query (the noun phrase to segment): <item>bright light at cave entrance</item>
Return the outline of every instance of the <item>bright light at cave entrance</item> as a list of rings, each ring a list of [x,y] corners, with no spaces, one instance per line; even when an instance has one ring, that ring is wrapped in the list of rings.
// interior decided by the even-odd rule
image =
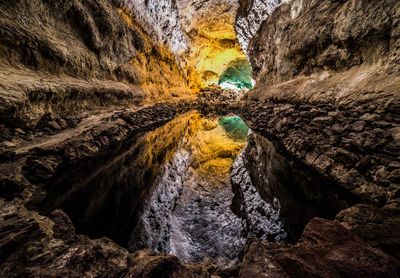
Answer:
[[[219,84],[221,88],[225,89],[236,90],[240,90],[242,89],[228,82],[224,82],[220,84]]]
[[[250,76],[250,67],[249,63],[247,59],[239,59],[230,62],[224,72],[219,76],[219,80],[218,82],[221,87],[230,89],[241,90],[245,88],[250,89],[253,87],[253,82]]]

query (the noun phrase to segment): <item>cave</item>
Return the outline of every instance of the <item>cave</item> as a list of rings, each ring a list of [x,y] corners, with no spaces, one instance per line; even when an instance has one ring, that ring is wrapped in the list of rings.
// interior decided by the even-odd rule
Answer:
[[[393,0],[375,1],[227,0],[72,0],[57,2],[45,0],[3,0],[0,7],[0,277],[211,277],[215,278],[258,277],[399,277],[400,273],[400,29],[400,2]]]

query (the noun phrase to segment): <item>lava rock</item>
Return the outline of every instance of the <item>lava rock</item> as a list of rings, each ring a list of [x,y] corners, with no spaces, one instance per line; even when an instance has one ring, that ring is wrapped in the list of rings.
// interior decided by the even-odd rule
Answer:
[[[265,275],[260,277],[377,277],[397,277],[400,272],[400,262],[394,258],[377,249],[373,248],[352,232],[346,229],[337,222],[319,218],[313,218],[306,226],[299,242],[295,245],[291,245],[285,246],[277,244],[265,243],[258,241],[252,242],[243,258],[239,277],[255,277],[257,275]],[[245,270],[251,271],[255,275],[249,276]]]

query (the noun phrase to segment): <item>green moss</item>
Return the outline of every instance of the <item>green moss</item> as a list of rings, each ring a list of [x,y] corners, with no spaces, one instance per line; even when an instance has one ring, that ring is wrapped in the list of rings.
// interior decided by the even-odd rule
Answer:
[[[226,131],[229,136],[234,138],[237,139],[246,139],[248,132],[248,127],[244,122],[239,116],[235,116],[231,117],[227,117],[221,118],[218,121],[219,125]]]

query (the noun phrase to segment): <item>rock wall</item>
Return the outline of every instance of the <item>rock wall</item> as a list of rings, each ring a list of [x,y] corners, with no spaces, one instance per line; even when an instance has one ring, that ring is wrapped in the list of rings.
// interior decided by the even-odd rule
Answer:
[[[154,40],[153,31],[164,26],[139,21],[122,2],[99,0],[54,2],[42,0],[6,1],[0,2],[0,88],[1,149],[0,156],[0,276],[9,277],[33,276],[152,277],[254,277],[271,274],[275,277],[397,277],[399,272],[399,243],[399,175],[400,167],[399,106],[399,2],[394,0],[385,0],[378,5],[373,1],[335,1],[327,0],[295,1],[280,6],[261,24],[265,16],[258,13],[261,1],[241,1],[240,17],[249,23],[249,34],[258,29],[247,48],[257,85],[238,105],[231,105],[239,94],[214,88],[201,92],[199,96],[142,106],[153,101],[181,96],[198,83],[196,71],[177,64],[175,54]],[[240,113],[255,132],[239,166],[231,180],[246,179],[234,193],[254,206],[240,206],[236,200],[232,206],[239,217],[244,210],[250,217],[244,217],[247,225],[271,240],[277,240],[284,235],[276,214],[278,210],[292,240],[300,238],[295,244],[251,242],[241,253],[241,263],[224,270],[212,265],[182,263],[175,257],[144,250],[131,253],[108,238],[91,239],[78,233],[84,232],[93,237],[107,236],[124,245],[137,221],[135,210],[142,205],[151,184],[170,157],[180,133],[164,136],[167,140],[157,141],[157,136],[174,130],[168,125],[146,138],[145,133],[161,126],[193,108],[213,115],[231,112]],[[215,1],[205,2],[195,0],[189,2],[186,12],[199,8],[199,22],[204,22]],[[237,41],[229,37],[210,41],[222,49],[238,49]],[[234,27],[229,24],[202,34],[209,43],[211,37]],[[165,10],[176,16],[177,1],[165,2]],[[267,218],[274,229],[268,231],[256,221]],[[196,25],[188,25],[193,37],[197,37]],[[158,16],[156,1],[147,1],[154,8],[153,15]],[[223,1],[215,13],[220,14],[228,2]],[[178,10],[180,21],[190,23],[189,17],[183,18]],[[148,149],[145,139],[157,143]],[[226,20],[231,20],[234,8],[229,10]],[[266,205],[261,198],[272,201],[272,207]],[[312,216],[323,216],[337,221],[316,218]],[[68,211],[71,220],[61,209]],[[188,191],[188,200],[194,196]]]
[[[2,237],[1,244],[1,268],[0,273],[2,277],[120,277],[163,277],[195,277],[210,277],[208,268],[196,265],[182,264],[175,256],[161,255],[149,250],[142,250],[133,254],[116,244],[108,238],[101,238],[94,240],[82,235],[76,235],[74,227],[66,214],[59,210],[54,211],[49,218],[41,216],[33,211],[27,210],[21,205],[4,201],[4,199],[0,199],[1,208],[0,213],[0,229]]]
[[[315,216],[331,219],[341,210],[346,208],[358,201],[357,196],[343,189],[330,180],[313,169],[287,151],[277,142],[270,141],[266,138],[253,132],[248,139],[248,144],[243,155],[244,165],[248,170],[250,178],[257,190],[264,200],[271,204],[275,204],[275,209],[279,209],[279,218],[283,223],[288,233],[287,242],[296,242],[300,237],[306,224]]]
[[[235,29],[237,34],[238,40],[244,52],[248,55],[248,46],[250,41],[256,34],[260,26],[264,20],[268,18],[275,9],[280,5],[290,0],[239,0],[240,5],[236,17]]]
[[[295,170],[299,166],[298,161],[311,171],[303,179],[301,173],[292,174],[292,182],[286,183],[277,169],[284,170],[285,166],[266,163],[263,170],[272,174],[271,180],[277,184],[268,187],[273,196],[278,196],[290,188],[306,193],[306,199],[296,204],[300,207],[306,206],[315,198],[323,201],[324,197],[313,195],[338,189],[347,196],[355,196],[362,204],[341,212],[337,217],[347,228],[355,230],[364,239],[398,257],[398,252],[389,246],[398,246],[399,217],[399,156],[400,151],[399,130],[400,99],[399,48],[399,2],[387,0],[378,5],[371,1],[304,1],[300,6],[298,0],[281,6],[265,20],[249,45],[248,52],[252,67],[252,76],[258,80],[255,87],[242,102],[242,115],[252,129],[265,137],[274,144],[275,148]],[[274,157],[275,150],[267,147],[263,148],[268,157]],[[392,219],[377,225],[372,215],[382,219]],[[282,203],[281,215],[290,214],[289,206],[286,212]],[[319,176],[324,178],[320,181],[312,179]],[[332,210],[342,207],[333,205]],[[343,201],[343,197],[334,196]]]
[[[66,211],[74,222],[78,231],[94,237],[107,235],[123,245],[127,242],[132,226],[135,222],[135,212],[140,204],[141,196],[158,173],[159,168],[168,158],[168,148],[172,153],[179,138],[179,133],[162,141],[156,141],[157,134],[144,135],[150,130],[164,124],[193,107],[191,102],[178,102],[176,103],[162,103],[139,109],[120,111],[89,117],[72,129],[50,136],[44,136],[36,142],[24,141],[23,146],[2,154],[1,177],[1,196],[10,200],[17,198],[28,207],[46,215],[56,208],[61,208]]]
[[[280,202],[276,199],[271,199],[267,203],[260,194],[260,190],[253,185],[248,168],[245,162],[245,156],[248,151],[248,144],[235,161],[232,167],[231,178],[232,190],[235,194],[231,207],[234,212],[242,218],[243,232],[243,237],[248,238],[258,238],[264,241],[277,242],[286,239],[287,235],[286,230],[280,220]]]
[[[132,108],[90,116],[84,119],[74,127],[52,135],[44,134],[37,136],[33,142],[27,139],[19,145],[1,153],[0,180],[0,217],[1,242],[0,247],[2,271],[1,276],[10,277],[33,276],[45,275],[49,277],[90,275],[113,277],[123,275],[129,277],[160,277],[160,273],[171,275],[187,275],[194,277],[210,277],[207,267],[182,265],[176,257],[161,255],[145,250],[132,254],[114,242],[125,245],[136,222],[143,198],[160,169],[176,150],[179,141],[185,129],[179,125],[180,121],[173,121],[156,131],[150,131],[163,125],[185,112],[207,102],[207,95],[205,91],[198,101],[188,100],[172,101],[139,108]],[[95,240],[89,239],[86,235],[96,238],[106,236],[113,239],[103,238]],[[61,208],[67,212],[69,217],[63,212],[54,208]],[[209,108],[215,105],[204,105]],[[179,128],[173,128],[177,123]]]
[[[184,91],[188,93],[188,80],[176,63],[173,54],[164,47],[153,42],[150,38],[130,15],[126,13],[116,1],[93,0],[89,1],[65,1],[61,3],[43,0],[11,2],[3,0],[0,6],[1,20],[0,62],[1,94],[0,116],[3,126],[34,127],[45,114],[52,114],[65,120],[85,111],[102,110],[129,105],[137,105],[150,96],[157,99],[171,97],[173,91],[176,96]]]
[[[398,7],[398,1],[384,1],[381,7],[377,7],[373,1],[299,1],[293,1],[278,8],[261,26],[259,30],[250,43],[247,49],[253,72],[253,78],[258,79],[260,84],[275,84],[292,79],[300,75],[308,75],[324,71],[343,72],[354,66],[365,65],[371,66],[376,65],[387,74],[396,74],[399,70],[398,30],[399,26]]]
[[[143,196],[145,200],[140,213],[140,217],[132,232],[128,245],[128,249],[134,251],[147,248],[163,253],[176,255],[180,260],[187,262],[203,262],[216,264],[221,267],[227,267],[237,263],[237,256],[250,234],[259,233],[260,229],[254,229],[255,224],[247,228],[245,222],[239,217],[234,214],[230,208],[233,196],[230,180],[230,169],[235,159],[246,144],[247,126],[244,134],[239,135],[237,130],[232,128],[238,125],[230,125],[215,118],[207,118],[197,113],[190,113],[170,122],[184,122],[184,124],[166,127],[170,134],[159,134],[158,138],[161,142],[175,134],[180,134],[180,138],[175,155],[162,168],[159,175],[149,187],[149,193]],[[247,193],[246,200],[242,201],[243,205],[254,209],[260,205],[261,198],[252,198],[252,203],[248,204],[251,197]],[[256,217],[249,217],[250,221],[257,222]],[[183,137],[181,129],[185,129]],[[242,215],[247,215],[247,209]],[[275,216],[272,221],[277,221]]]
[[[178,6],[176,1],[160,0],[153,0],[149,1],[141,0],[140,1],[134,0],[121,0],[124,4],[135,16],[145,29],[152,37],[156,41],[161,42],[170,48],[173,53],[180,54],[188,49],[188,37],[182,29],[179,14]]]
[[[212,84],[218,84],[218,78],[227,68],[229,63],[236,60],[247,59],[238,42],[234,28],[236,13],[239,5],[237,1],[221,0],[213,0],[209,1],[197,0],[165,1],[161,0],[145,1],[136,1],[126,0],[122,2],[144,25],[144,27],[154,40],[169,47],[175,55],[179,64],[190,76],[190,80],[194,83],[202,87]]]
[[[343,227],[339,223],[320,218],[313,218],[307,225],[304,230],[302,237],[296,245],[291,245],[267,243],[257,241],[249,242],[248,246],[244,249],[244,255],[238,277],[248,278],[253,277],[257,277],[261,273],[267,277],[277,277],[281,278],[292,277],[397,277],[399,272],[399,262],[394,258],[377,249],[371,247],[354,234]]]

